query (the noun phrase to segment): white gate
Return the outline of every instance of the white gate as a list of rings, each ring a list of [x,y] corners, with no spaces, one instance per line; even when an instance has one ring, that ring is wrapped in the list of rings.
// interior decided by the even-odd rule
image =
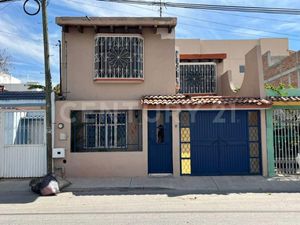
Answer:
[[[26,111],[10,111],[6,110],[4,111],[0,111],[0,177],[11,178],[38,177],[42,176],[46,174],[46,154],[45,121],[45,111],[39,111],[30,110]]]

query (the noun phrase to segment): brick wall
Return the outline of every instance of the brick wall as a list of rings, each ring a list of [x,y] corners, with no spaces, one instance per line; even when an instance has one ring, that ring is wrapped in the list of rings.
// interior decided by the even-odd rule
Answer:
[[[270,52],[265,53],[262,57],[263,61],[264,79],[266,83],[271,84],[277,86],[281,83],[282,83],[288,86],[288,85],[292,85],[294,87],[299,87],[300,65],[300,51],[298,52],[294,52],[292,53],[288,56],[280,60],[276,60],[276,63],[273,64],[272,61],[273,61]]]

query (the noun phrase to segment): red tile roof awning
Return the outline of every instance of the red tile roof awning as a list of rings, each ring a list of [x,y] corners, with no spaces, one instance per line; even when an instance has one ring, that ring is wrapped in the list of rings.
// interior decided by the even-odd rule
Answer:
[[[227,54],[225,53],[216,53],[214,54],[180,54],[180,60],[222,60],[227,58]]]
[[[213,108],[217,107],[228,108],[269,108],[272,106],[272,102],[268,100],[260,98],[254,97],[242,97],[208,96],[197,96],[175,95],[169,95],[165,96],[159,95],[153,96],[145,96],[141,101],[144,108],[204,108]]]
[[[300,96],[269,96],[268,99],[275,102],[275,101],[286,102],[300,102]]]

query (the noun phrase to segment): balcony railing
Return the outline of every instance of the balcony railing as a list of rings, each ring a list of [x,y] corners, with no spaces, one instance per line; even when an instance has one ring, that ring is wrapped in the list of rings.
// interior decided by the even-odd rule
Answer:
[[[180,88],[179,92],[181,93],[188,94],[212,94],[216,93],[217,85],[216,68],[216,64],[214,63],[180,63],[179,84]]]

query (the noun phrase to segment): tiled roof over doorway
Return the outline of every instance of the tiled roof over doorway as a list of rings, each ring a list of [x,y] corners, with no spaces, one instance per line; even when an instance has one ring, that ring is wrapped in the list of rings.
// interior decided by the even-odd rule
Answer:
[[[240,107],[249,107],[260,108],[264,107],[268,108],[271,107],[272,103],[270,100],[254,97],[245,97],[211,96],[198,96],[176,95],[152,95],[150,96],[144,96],[141,101],[142,105],[147,108],[148,107],[160,107],[158,106],[165,107],[181,107],[188,106],[197,108],[202,107],[225,106],[232,106],[234,105]]]

